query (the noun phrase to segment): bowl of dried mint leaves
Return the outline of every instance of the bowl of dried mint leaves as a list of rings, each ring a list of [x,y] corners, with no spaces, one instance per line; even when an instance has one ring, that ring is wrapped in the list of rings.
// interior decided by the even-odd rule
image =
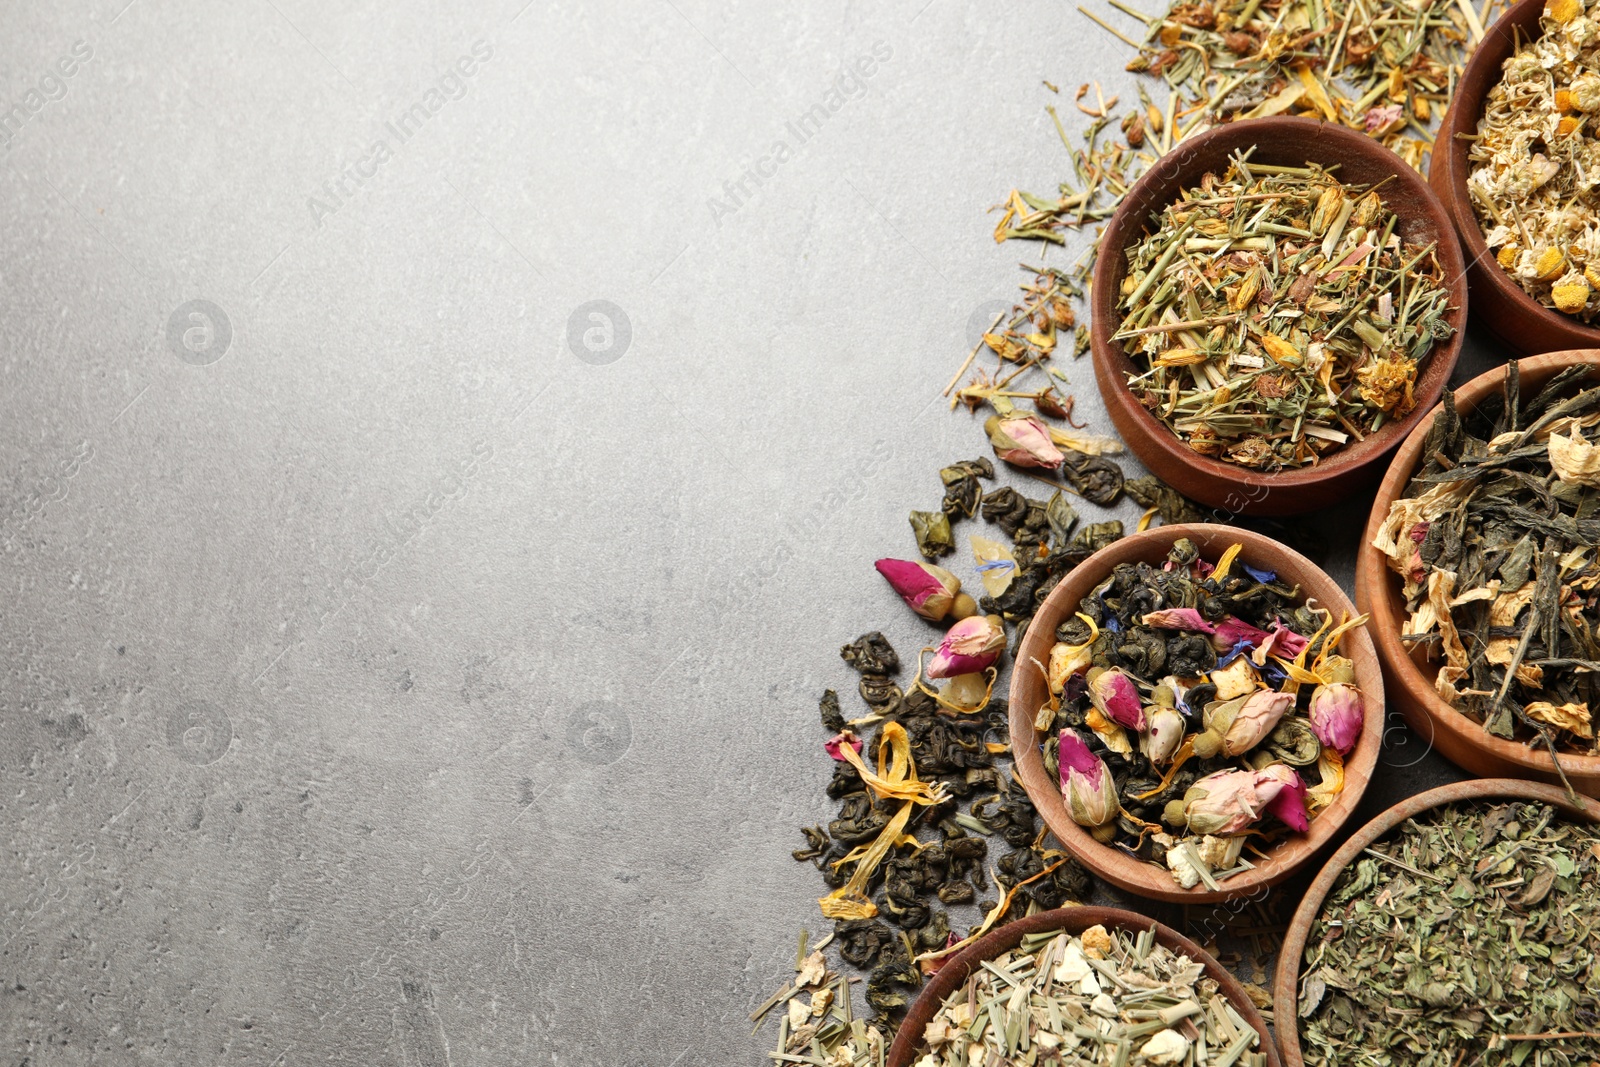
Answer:
[[[1045,597],[1014,658],[1007,721],[1016,776],[1054,837],[1095,875],[1140,897],[1189,904],[1256,898],[1312,862],[1353,813],[1375,768],[1382,733],[1384,689],[1379,660],[1364,624],[1337,583],[1299,553],[1252,531],[1211,524],[1178,524],[1136,533],[1104,548],[1065,576]]]
[[[1595,976],[1600,970],[1600,804],[1548,785],[1511,779],[1479,779],[1442,786],[1408,798],[1362,827],[1330,859],[1305,893],[1285,936],[1274,977],[1274,1026],[1283,1060],[1291,1067],[1367,1062],[1380,1049],[1383,1063],[1401,1067],[1462,1063],[1470,1050],[1473,1063],[1579,1064],[1600,1059]]]
[[[1600,193],[1591,176],[1600,159],[1600,127],[1600,37],[1594,0],[1520,0],[1490,27],[1465,66],[1438,135],[1428,180],[1444,203],[1462,243],[1473,295],[1473,317],[1519,355],[1600,346]]]
[[[1106,1063],[1206,1067],[1278,1067],[1279,1058],[1262,1017],[1240,982],[1197,944],[1166,926],[1129,910],[1085,906],[1040,912],[998,928],[953,957],[936,972],[907,1013],[886,1059],[888,1067],[964,1067],[976,1063]]]
[[[1468,305],[1461,250],[1446,211],[1425,181],[1381,144],[1359,133],[1317,120],[1283,116],[1231,122],[1181,143],[1151,167],[1129,192],[1103,233],[1092,286],[1092,347],[1097,383],[1116,428],[1147,469],[1199,502],[1240,514],[1289,515],[1316,509],[1376,478],[1385,459],[1440,396],[1459,355]]]
[[[1600,706],[1600,456],[1600,349],[1533,356],[1475,378],[1450,395],[1402,445],[1377,495],[1357,561],[1356,602],[1368,614],[1392,700],[1420,741],[1474,774],[1567,782],[1581,792],[1600,797],[1600,747],[1594,721]]]

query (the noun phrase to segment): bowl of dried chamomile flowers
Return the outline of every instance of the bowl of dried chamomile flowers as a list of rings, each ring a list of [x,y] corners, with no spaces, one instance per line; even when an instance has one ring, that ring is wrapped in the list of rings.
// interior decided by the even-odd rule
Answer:
[[[1136,182],[1103,232],[1093,280],[1091,345],[1098,387],[1119,434],[1149,470],[1196,501],[1237,514],[1288,515],[1314,510],[1376,479],[1394,448],[1437,400],[1459,358],[1468,297],[1461,250],[1448,214],[1426,181],[1376,140],[1341,126],[1307,118],[1282,116],[1229,122],[1177,144]]]
[[[1600,4],[1593,0],[1520,0],[1492,25],[1467,62],[1438,135],[1428,179],[1444,203],[1462,243],[1472,289],[1474,317],[1518,355],[1600,346],[1600,190],[1593,177],[1600,172]]]

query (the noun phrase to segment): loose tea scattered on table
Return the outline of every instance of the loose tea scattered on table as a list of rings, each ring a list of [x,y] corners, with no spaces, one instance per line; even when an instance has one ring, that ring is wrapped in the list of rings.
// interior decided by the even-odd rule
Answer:
[[[1094,925],[1078,936],[1056,930],[1025,937],[1019,947],[985,963],[947,997],[925,1029],[917,1067],[969,1067],[973,1065],[1036,1063],[1150,1064],[1154,1067],[1226,1067],[1264,1064],[1259,1034],[1243,1020],[1201,964],[1156,942],[1154,928],[1135,934]]]
[[[1147,235],[1129,247],[1119,309],[1126,315],[1114,335],[1136,365],[1127,380],[1136,397],[1195,452],[1253,469],[1273,471],[1303,467],[1409,413],[1415,406],[1414,385],[1420,368],[1438,342],[1453,335],[1449,294],[1434,243],[1419,246],[1406,242],[1378,187],[1341,183],[1333,172],[1314,164],[1299,167],[1252,164],[1243,152],[1221,174],[1209,173],[1151,220]]]
[[[1551,806],[1534,803],[1445,805],[1409,820],[1343,872],[1308,937],[1299,984],[1300,1047],[1309,1065],[1377,1062],[1399,1065],[1450,1065],[1458,1063],[1588,1064],[1600,1052],[1600,829],[1568,820]]]
[[[1068,813],[1098,840],[1168,869],[1178,886],[1212,888],[1246,870],[1288,832],[1302,832],[1344,789],[1343,759],[1360,737],[1368,710],[1349,660],[1337,653],[1341,639],[1366,618],[1334,620],[1331,611],[1316,608],[1273,572],[1251,566],[1236,543],[1211,564],[1192,541],[1180,539],[1162,566],[1125,562],[1078,604],[1075,617],[1059,627],[1046,671],[1051,699],[1037,710],[1036,728],[1045,735],[1044,764],[1058,773]]]
[[[1501,80],[1490,90],[1468,156],[1471,166],[1467,187],[1486,242],[1500,264],[1527,293],[1546,306],[1588,323],[1600,313],[1600,198],[1593,176],[1600,167],[1600,142],[1596,142],[1595,116],[1600,113],[1600,33],[1583,0],[1549,0],[1540,19],[1541,36],[1521,43],[1505,62]]]
[[[1500,738],[1520,738],[1557,752],[1596,754],[1593,712],[1600,689],[1600,639],[1594,630],[1600,582],[1600,444],[1600,388],[1594,366],[1577,366],[1559,374],[1531,398],[1523,399],[1518,364],[1512,361],[1503,390],[1463,418],[1449,393],[1427,436],[1422,466],[1393,505],[1374,542],[1402,580],[1408,615],[1402,638],[1440,665],[1433,687],[1440,698]]]

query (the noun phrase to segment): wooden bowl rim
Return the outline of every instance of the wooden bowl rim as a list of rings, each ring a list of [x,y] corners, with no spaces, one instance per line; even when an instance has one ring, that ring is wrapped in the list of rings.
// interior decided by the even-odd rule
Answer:
[[[1425,714],[1434,730],[1447,733],[1480,749],[1511,766],[1554,777],[1557,769],[1548,752],[1520,741],[1498,738],[1445,702],[1434,691],[1433,682],[1405,650],[1400,641],[1398,576],[1390,571],[1382,554],[1372,544],[1390,509],[1420,464],[1421,452],[1435,415],[1444,409],[1441,403],[1418,425],[1396,453],[1376,495],[1357,555],[1357,595],[1362,610],[1371,617],[1367,628],[1390,675]],[[1525,357],[1516,361],[1523,378],[1548,371],[1551,375],[1570,365],[1590,364],[1600,371],[1600,349],[1578,349]],[[1509,372],[1509,362],[1464,383],[1456,392],[1458,411],[1467,415],[1489,396],[1498,393]],[[1600,776],[1600,756],[1562,755],[1562,769],[1581,776]]]
[[[929,981],[913,1003],[890,1048],[886,1061],[888,1067],[907,1067],[913,1062],[923,1031],[944,999],[984,963],[1019,945],[1025,936],[1059,928],[1076,935],[1095,925],[1135,932],[1154,929],[1159,943],[1204,965],[1206,975],[1216,980],[1222,992],[1242,1018],[1261,1036],[1259,1050],[1267,1056],[1268,1067],[1279,1067],[1280,1060],[1265,1021],[1237,978],[1200,946],[1176,930],[1142,914],[1124,909],[1093,906],[1074,906],[1037,913],[1000,926],[952,957]]]
[[[1600,823],[1600,802],[1582,796],[1575,805],[1564,789],[1552,785],[1513,778],[1485,778],[1447,784],[1413,795],[1386,810],[1356,831],[1326,863],[1306,891],[1290,923],[1279,954],[1274,976],[1274,1025],[1280,1051],[1287,1067],[1302,1067],[1304,1061],[1300,1050],[1297,989],[1301,962],[1312,925],[1339,875],[1361,852],[1412,816],[1448,804],[1489,799],[1527,800],[1548,802],[1572,817]]]
[[[1512,305],[1518,313],[1534,318],[1577,339],[1587,338],[1600,347],[1600,329],[1541,304],[1514,282],[1489,252],[1466,185],[1469,172],[1467,143],[1456,135],[1474,136],[1490,90],[1499,82],[1503,64],[1515,49],[1514,28],[1521,29],[1526,37],[1543,36],[1535,32],[1546,0],[1518,0],[1487,28],[1483,38],[1473,49],[1463,70],[1435,143],[1445,144],[1448,150],[1431,154],[1429,177],[1440,167],[1448,183],[1449,195],[1442,198],[1468,262],[1490,261],[1479,274],[1496,295]]]
[[[1330,610],[1356,615],[1355,607],[1335,581],[1308,559],[1284,545],[1251,531],[1217,524],[1177,524],[1135,533],[1096,553],[1062,579],[1041,604],[1019,650],[1009,692],[1008,727],[1016,775],[1050,831],[1070,853],[1102,879],[1142,897],[1176,903],[1213,903],[1236,899],[1281,882],[1312,861],[1328,845],[1355,810],[1375,769],[1383,732],[1384,692],[1380,660],[1365,626],[1346,635],[1341,648],[1355,664],[1357,682],[1366,700],[1363,730],[1345,765],[1345,788],[1336,801],[1316,817],[1307,833],[1283,840],[1255,869],[1229,879],[1217,890],[1180,888],[1168,871],[1096,841],[1068,816],[1057,782],[1044,769],[1040,747],[1042,738],[1032,727],[1038,701],[1025,699],[1027,689],[1044,683],[1037,671],[1024,668],[1035,659],[1044,664],[1055,641],[1055,625],[1036,627],[1039,619],[1066,614],[1120,562],[1161,560],[1175,541],[1186,536],[1201,546],[1202,554],[1213,559],[1228,545],[1239,541],[1244,547],[1244,558],[1258,567],[1269,567],[1300,585],[1304,594]]]
[[[1424,177],[1375,140],[1335,123],[1294,116],[1276,116],[1227,122],[1181,143],[1138,178],[1113,214],[1101,236],[1091,287],[1091,349],[1094,360],[1106,368],[1105,382],[1125,400],[1124,405],[1143,433],[1122,435],[1136,454],[1146,448],[1203,476],[1270,488],[1312,487],[1380,461],[1415,426],[1421,414],[1438,401],[1459,358],[1465,336],[1469,294],[1465,276],[1466,264],[1452,217]],[[1345,446],[1315,466],[1274,473],[1259,472],[1204,456],[1182,445],[1173,430],[1135,400],[1127,386],[1127,373],[1136,368],[1111,335],[1120,317],[1115,311],[1118,293],[1126,268],[1124,251],[1132,233],[1142,232],[1144,218],[1133,218],[1136,207],[1147,199],[1168,203],[1172,197],[1154,195],[1163,187],[1185,188],[1200,177],[1192,156],[1215,141],[1244,144],[1274,141],[1301,149],[1307,161],[1339,162],[1353,156],[1391,167],[1397,182],[1426,207],[1425,220],[1437,236],[1439,258],[1456,312],[1450,317],[1456,331],[1430,351],[1426,385],[1412,412],[1356,443]],[[1380,196],[1392,207],[1390,198],[1380,189]]]

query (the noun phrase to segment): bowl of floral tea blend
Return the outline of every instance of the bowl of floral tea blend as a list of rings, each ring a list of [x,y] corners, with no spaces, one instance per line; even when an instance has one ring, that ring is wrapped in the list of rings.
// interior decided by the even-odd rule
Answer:
[[[955,956],[936,973],[911,1008],[887,1057],[888,1067],[969,1067],[973,1064],[1051,1064],[1098,1063],[1178,1067],[1276,1067],[1280,1060],[1261,1016],[1239,981],[1194,942],[1156,921],[1119,908],[1077,907],[1038,913],[1003,926]]]
[[[1288,514],[1313,508],[1377,475],[1383,458],[1439,396],[1459,353],[1467,302],[1460,248],[1447,214],[1425,182],[1368,137],[1311,120],[1279,117],[1227,124],[1181,145],[1142,177],[1107,228],[1095,269],[1093,336],[1097,381],[1124,440],[1156,474],[1197,500],[1239,513]]]
[[[1583,793],[1600,794],[1600,633],[1600,351],[1534,356],[1479,377],[1456,391],[1402,448],[1378,495],[1358,562],[1357,593],[1394,684],[1391,697],[1422,739],[1471,772],[1568,781]]]
[[[1519,0],[1489,27],[1465,64],[1435,142],[1428,175],[1460,237],[1472,290],[1474,318],[1519,355],[1600,345],[1600,300],[1594,256],[1599,251],[1593,225],[1600,199],[1587,176],[1595,144],[1600,65],[1594,30],[1597,13],[1591,0]]]
[[[1308,890],[1287,931],[1274,981],[1274,1026],[1286,1064],[1322,1067],[1380,1062],[1397,1067],[1492,1063],[1584,1066],[1600,1059],[1600,804],[1547,785],[1506,779],[1481,779],[1445,786],[1410,797],[1358,831],[1329,862]]]
[[[1088,868],[1118,886],[1146,897],[1190,903],[1243,897],[1276,884],[1313,858],[1354,808],[1373,770],[1381,735],[1383,684],[1375,650],[1355,609],[1334,582],[1305,558],[1269,538],[1231,527],[1197,524],[1160,527],[1122,540],[1096,554],[1056,585],[1036,614],[1016,658],[1008,710],[1016,772],[1052,833]]]

